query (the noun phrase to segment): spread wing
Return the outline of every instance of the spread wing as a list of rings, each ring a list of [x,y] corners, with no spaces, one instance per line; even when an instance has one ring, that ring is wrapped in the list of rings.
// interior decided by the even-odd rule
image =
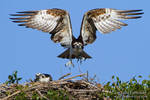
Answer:
[[[11,16],[20,16],[16,18],[9,18],[12,19],[14,23],[19,23],[19,26],[24,26],[28,28],[31,28],[43,31],[43,32],[47,32],[51,34],[51,40],[52,40],[56,43],[60,43],[61,45],[66,47],[70,46],[71,43],[73,38],[74,38],[72,34],[72,29],[70,19],[69,13],[64,10],[58,9],[49,9],[45,10],[31,11],[18,12],[18,14],[11,14]]]
[[[141,16],[138,16],[144,13],[139,11],[143,11],[141,10],[119,10],[107,8],[102,8],[100,9],[94,9],[89,11],[85,13],[83,18],[81,28],[80,35],[78,39],[82,39],[83,43],[84,41],[84,45],[85,45],[93,43],[96,38],[96,30],[97,30],[102,33],[104,34],[109,33],[118,29],[121,29],[122,26],[127,26],[127,24],[120,21],[120,20],[133,19],[141,18]]]

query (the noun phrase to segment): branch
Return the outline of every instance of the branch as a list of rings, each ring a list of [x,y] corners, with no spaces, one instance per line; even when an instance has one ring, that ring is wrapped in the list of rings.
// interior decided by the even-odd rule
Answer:
[[[18,91],[2,99],[3,100],[7,100],[11,97],[20,93],[22,91]]]
[[[65,81],[73,79],[73,78],[85,76],[86,74],[85,73],[83,74],[77,75],[66,79],[60,80],[58,81]]]
[[[68,73],[59,78],[59,80],[61,80],[70,75],[72,74],[70,73]]]
[[[47,100],[50,100],[48,98],[43,95],[42,94],[38,89],[35,89],[39,95],[43,98]]]

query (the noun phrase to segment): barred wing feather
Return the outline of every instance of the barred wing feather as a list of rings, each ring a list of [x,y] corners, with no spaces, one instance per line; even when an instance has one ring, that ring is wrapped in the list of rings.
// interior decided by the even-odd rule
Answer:
[[[31,28],[43,31],[43,32],[47,32],[51,34],[51,41],[52,39],[55,43],[59,43],[63,46],[67,47],[71,45],[73,34],[72,36],[72,31],[70,19],[69,13],[64,10],[60,9],[48,9],[46,10],[31,11],[17,12],[19,14],[10,14],[13,16],[19,16],[21,17],[13,18],[9,18],[11,19],[16,23],[20,23],[19,26],[24,26],[28,28]]]
[[[139,15],[143,14],[142,10],[119,10],[108,8],[103,8],[99,9],[94,9],[89,11],[85,13],[83,19],[81,27],[80,36],[79,36],[81,39],[81,36],[85,45],[93,43],[96,38],[96,33],[95,31],[97,30],[103,34],[109,33],[118,29],[121,29],[122,26],[126,26],[129,25],[125,23],[120,21],[120,20],[133,19],[141,18],[141,16]]]

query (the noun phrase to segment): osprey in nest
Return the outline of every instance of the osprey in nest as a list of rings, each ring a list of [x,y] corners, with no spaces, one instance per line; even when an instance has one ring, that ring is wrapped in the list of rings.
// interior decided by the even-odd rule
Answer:
[[[121,28],[123,26],[127,26],[127,24],[120,21],[120,20],[133,19],[141,18],[140,14],[143,14],[142,10],[120,10],[108,8],[103,8],[90,10],[85,13],[83,17],[81,26],[80,30],[80,34],[78,38],[75,38],[72,33],[72,30],[70,17],[68,12],[64,10],[53,8],[55,9],[40,10],[34,11],[30,11],[16,12],[19,14],[11,14],[11,16],[21,16],[16,18],[11,18],[15,23],[19,23],[19,26],[24,26],[27,28],[31,28],[43,31],[48,33],[51,34],[51,40],[56,43],[59,43],[64,47],[68,49],[62,53],[57,57],[61,58],[65,58],[71,60],[66,64],[72,64],[73,66],[72,59],[76,59],[80,60],[92,58],[83,50],[85,45],[91,44],[95,41],[96,37],[96,32],[97,30],[103,34],[106,34]]]

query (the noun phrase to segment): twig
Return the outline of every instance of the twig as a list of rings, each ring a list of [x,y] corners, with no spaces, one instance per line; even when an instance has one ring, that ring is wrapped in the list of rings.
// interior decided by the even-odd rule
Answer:
[[[20,93],[22,91],[18,91],[2,99],[3,100],[7,100],[11,97]]]
[[[17,95],[18,94],[22,92],[20,91],[18,91],[2,99],[3,100],[7,100],[13,96]],[[29,91],[35,88],[34,86],[38,85],[40,83],[38,83],[25,90],[24,91],[24,92]],[[31,88],[32,87],[34,88]]]
[[[65,81],[59,81],[61,80],[57,81],[54,81],[50,82],[50,84],[55,85],[61,85],[69,83]]]
[[[77,77],[81,77],[87,74],[84,74],[86,73],[78,75],[65,79],[61,80],[58,81],[65,81],[70,80]]]
[[[88,90],[82,89],[77,90],[75,89],[71,89],[67,91],[81,92],[96,92],[101,90],[96,89],[92,89]]]
[[[0,87],[6,86],[6,83],[2,83],[4,84],[0,84]]]
[[[66,84],[66,82],[64,81],[70,80],[74,78],[79,77],[86,75],[85,73],[83,74],[77,75],[69,78],[60,80],[52,81],[51,84]]]
[[[63,87],[68,91],[71,91],[71,89],[66,86]]]
[[[88,82],[84,81],[81,81],[86,84],[99,90],[102,90],[100,89],[96,86]]]
[[[39,95],[43,98],[47,100],[50,100],[48,98],[43,95],[42,94],[38,89],[35,89]]]
[[[87,70],[87,74],[86,81],[89,82],[89,72]]]
[[[61,80],[70,75],[72,74],[70,73],[68,73],[59,78],[59,80]]]

